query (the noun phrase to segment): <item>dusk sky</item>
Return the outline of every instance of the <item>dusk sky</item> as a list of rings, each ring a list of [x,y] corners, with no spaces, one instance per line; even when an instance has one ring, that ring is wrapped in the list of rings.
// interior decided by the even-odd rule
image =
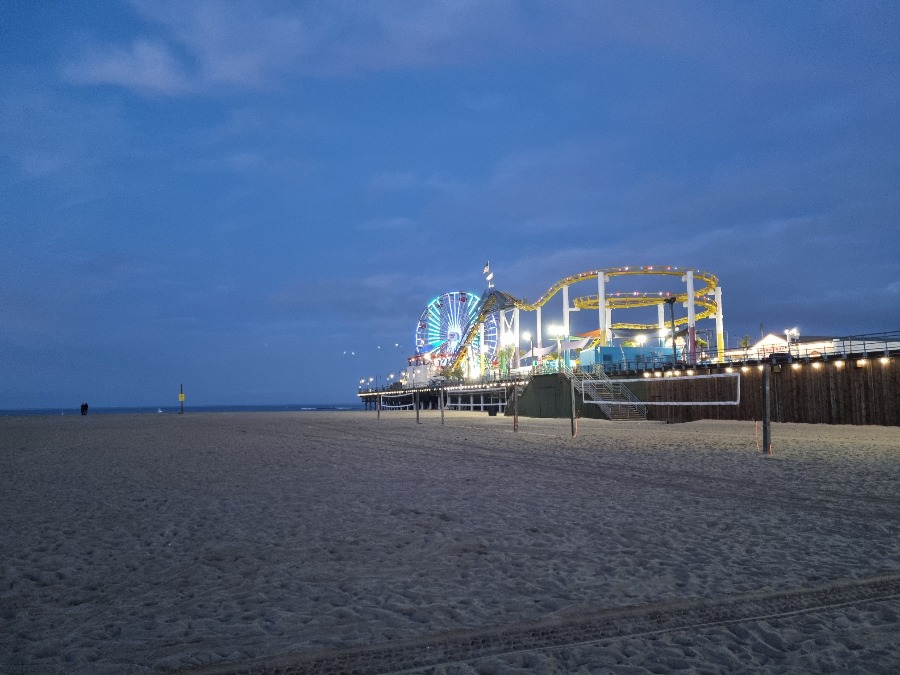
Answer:
[[[450,290],[483,291],[483,264],[490,259],[498,289],[534,300],[561,277],[597,268],[637,265],[673,265],[707,270],[719,276],[730,347],[741,337],[797,326],[804,335],[845,335],[900,329],[900,2],[559,2],[545,1],[344,2],[62,1],[3,0],[0,35],[0,408],[174,405],[183,382],[188,404],[353,403],[360,378],[398,371],[412,352],[417,318],[432,298]],[[609,290],[631,291],[635,281],[618,278]]]

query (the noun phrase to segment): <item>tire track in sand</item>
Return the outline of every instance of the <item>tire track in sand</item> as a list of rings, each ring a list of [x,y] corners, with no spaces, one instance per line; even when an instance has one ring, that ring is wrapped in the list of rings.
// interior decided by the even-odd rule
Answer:
[[[780,591],[754,593],[703,600],[682,600],[638,606],[603,609],[549,620],[519,623],[507,626],[453,632],[387,644],[293,653],[239,662],[224,662],[199,669],[178,671],[195,675],[222,675],[229,673],[296,675],[303,673],[337,674],[341,673],[370,674],[408,672],[437,666],[526,651],[558,650],[601,641],[718,625],[768,619],[834,609],[851,605],[900,598],[900,574],[884,574],[860,579],[835,581],[818,586]]]

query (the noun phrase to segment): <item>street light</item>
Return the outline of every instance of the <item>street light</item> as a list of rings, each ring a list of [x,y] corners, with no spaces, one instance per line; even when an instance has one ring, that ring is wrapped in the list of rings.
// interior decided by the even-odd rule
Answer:
[[[535,369],[535,365],[534,342],[533,337],[530,332],[526,332],[522,334],[523,338],[530,341],[530,352],[532,369],[532,373],[534,376]]]
[[[558,326],[551,326],[549,329],[551,334],[556,336],[557,346],[557,372],[561,371],[560,370],[561,344],[561,340],[563,333],[563,327],[556,325]]]
[[[673,355],[673,371],[677,362],[677,354],[676,339],[675,326],[674,305],[677,299],[674,295],[673,297],[666,298],[664,302],[669,305],[670,309],[672,339]]]

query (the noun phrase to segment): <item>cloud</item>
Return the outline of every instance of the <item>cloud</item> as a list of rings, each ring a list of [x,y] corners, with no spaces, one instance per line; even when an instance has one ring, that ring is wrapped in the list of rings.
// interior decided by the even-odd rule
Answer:
[[[471,189],[466,182],[456,178],[434,173],[424,177],[413,171],[397,171],[377,174],[369,181],[369,188],[374,191],[381,192],[410,192],[418,190],[425,190],[453,195],[461,197]]]
[[[184,69],[166,45],[157,41],[137,39],[126,49],[116,48],[92,51],[64,67],[64,75],[72,82],[79,84],[99,84],[124,86],[149,95],[171,95],[183,93],[195,87]]]
[[[108,45],[92,48],[63,67],[67,79],[78,84],[122,85],[145,95],[176,95],[208,91],[220,87],[261,88],[278,86],[288,77],[349,77],[366,72],[419,70],[473,63],[487,59],[515,59],[547,49],[595,48],[604,43],[655,45],[668,50],[685,43],[684,34],[695,32],[677,5],[663,7],[650,2],[640,11],[623,11],[606,5],[558,6],[554,3],[535,3],[527,7],[508,1],[484,2],[450,0],[380,3],[335,2],[297,6],[287,3],[133,0],[132,7],[147,23],[127,47]],[[493,96],[469,101],[477,109],[493,109],[499,101]]]
[[[419,181],[415,173],[410,171],[398,171],[394,172],[387,172],[376,175],[369,181],[369,187],[374,190],[387,192],[400,191],[404,191],[412,189],[419,185]]]
[[[391,217],[389,218],[374,219],[358,224],[356,229],[361,232],[375,232],[388,230],[397,231],[410,231],[415,227],[415,223],[412,219],[405,217]]]

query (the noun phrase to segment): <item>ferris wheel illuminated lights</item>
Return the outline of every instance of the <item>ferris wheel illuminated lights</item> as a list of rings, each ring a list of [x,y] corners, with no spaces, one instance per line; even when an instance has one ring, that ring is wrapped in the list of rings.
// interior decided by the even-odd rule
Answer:
[[[455,355],[478,318],[480,299],[478,295],[472,292],[458,291],[443,294],[433,299],[419,318],[415,336],[416,354],[430,354],[433,358],[448,359]],[[484,340],[485,356],[493,358],[497,345],[497,317],[489,314],[484,323]],[[480,335],[474,338],[471,345],[477,352],[481,350]]]

